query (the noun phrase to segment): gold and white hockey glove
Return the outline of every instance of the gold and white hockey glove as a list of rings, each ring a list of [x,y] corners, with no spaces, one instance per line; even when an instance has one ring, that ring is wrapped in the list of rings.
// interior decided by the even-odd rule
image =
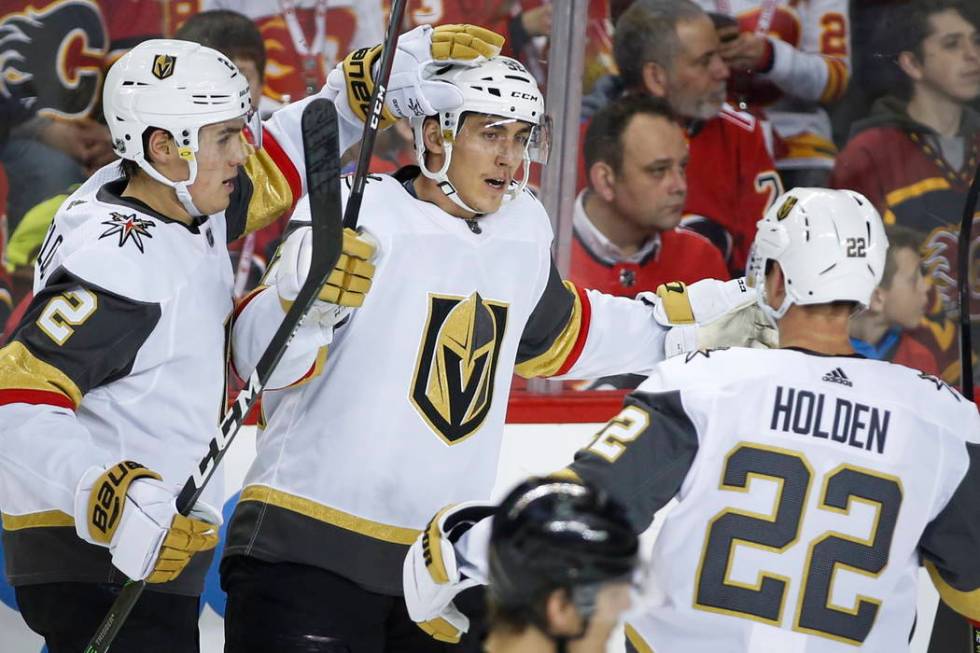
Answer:
[[[379,126],[383,130],[402,117],[414,117],[434,114],[459,107],[463,100],[461,92],[451,84],[426,80],[424,74],[430,66],[441,66],[449,63],[464,64],[476,64],[499,54],[505,40],[503,36],[479,26],[460,24],[461,25],[420,26],[400,36],[387,89],[386,99]],[[348,109],[354,118],[363,123],[370,108],[370,99],[376,84],[374,79],[380,60],[382,44],[369,48],[358,49],[347,56],[328,76],[327,85],[334,92],[347,94],[347,106],[340,105],[341,112],[346,114]]]
[[[214,548],[218,542],[218,529],[222,520],[221,512],[199,500],[188,518],[178,514],[175,503],[177,491],[161,482],[160,475],[135,462],[125,461],[110,468],[93,467],[86,471],[75,490],[74,515],[77,535],[85,541],[109,548],[113,564],[129,578],[154,583],[168,582],[176,578],[190,561],[194,554]]]
[[[408,614],[424,631],[437,640],[450,643],[458,643],[463,633],[468,631],[470,620],[453,605],[454,598],[465,589],[480,584],[480,580],[463,577],[460,572],[454,543],[476,523],[491,516],[495,509],[494,504],[479,502],[466,502],[445,507],[436,514],[416,541],[410,548],[403,565],[403,587]]]
[[[755,291],[748,287],[743,277],[726,281],[706,279],[687,285],[679,281],[660,285],[655,293],[648,292],[640,293],[636,298],[654,307],[654,317],[659,324],[670,328],[665,339],[665,356],[669,357],[694,350],[733,346],[775,347],[778,341],[775,330],[757,308]]]
[[[321,289],[316,302],[304,322],[304,327],[316,327],[331,333],[333,326],[344,319],[352,309],[361,306],[371,286],[375,267],[370,261],[375,256],[377,249],[374,239],[366,233],[359,234],[350,229],[344,229],[342,252],[334,269]],[[280,246],[270,274],[274,282],[283,310],[287,311],[297,296],[306,279],[310,266],[312,250],[312,228],[300,227],[291,233]]]

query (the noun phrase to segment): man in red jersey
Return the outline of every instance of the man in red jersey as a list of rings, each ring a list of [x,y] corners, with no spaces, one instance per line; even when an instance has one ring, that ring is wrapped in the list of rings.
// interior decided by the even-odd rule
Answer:
[[[687,190],[685,171],[688,161],[687,139],[665,100],[636,94],[616,100],[599,111],[588,126],[583,149],[589,175],[587,188],[576,199],[574,217],[574,236],[570,276],[578,284],[615,295],[634,296],[639,292],[653,290],[663,283],[681,281],[689,284],[704,278],[728,279],[728,273],[720,253],[707,239],[687,229],[679,228]]]
[[[754,237],[756,223],[782,189],[760,125],[752,116],[735,110],[724,104],[728,69],[720,57],[718,36],[711,20],[699,6],[689,0],[637,0],[616,22],[614,53],[621,77],[601,80],[584,104],[586,119],[600,106],[622,93],[651,95],[665,98],[675,113],[683,118],[690,139],[689,188],[684,208],[685,224],[706,236],[721,250],[732,273],[744,269],[749,247]],[[585,184],[584,170],[580,170],[580,186]]]

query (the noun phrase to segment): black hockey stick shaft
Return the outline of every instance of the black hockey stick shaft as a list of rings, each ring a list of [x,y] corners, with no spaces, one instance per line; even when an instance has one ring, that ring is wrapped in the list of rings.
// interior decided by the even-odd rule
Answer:
[[[385,98],[400,29],[403,22],[406,0],[395,0],[392,4],[379,69],[362,133],[361,145],[351,186],[351,192],[344,212],[343,227],[356,229],[363,194],[380,119],[383,110]]]
[[[250,410],[262,392],[296,330],[318,296],[319,292],[341,255],[342,243],[339,150],[337,117],[335,106],[324,98],[312,101],[303,111],[302,124],[307,183],[312,217],[312,259],[307,278],[290,308],[248,379],[247,384],[221,419],[218,434],[209,442],[208,451],[184,485],[176,500],[177,511],[184,516],[189,514],[236,436]],[[126,582],[84,653],[106,653],[141,595],[147,582],[141,580]]]

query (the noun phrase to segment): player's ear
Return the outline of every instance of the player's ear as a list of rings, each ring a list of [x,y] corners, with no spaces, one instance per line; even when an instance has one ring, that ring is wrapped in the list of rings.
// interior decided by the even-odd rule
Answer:
[[[594,192],[606,202],[613,201],[615,194],[614,189],[615,177],[615,173],[610,165],[602,161],[598,161],[592,165],[589,171],[589,182]]]
[[[769,305],[775,308],[779,307],[783,302],[786,296],[785,285],[785,276],[778,262],[771,260],[771,268],[767,271],[765,279],[766,298]]]
[[[923,78],[923,73],[921,63],[913,52],[909,51],[904,51],[899,54],[897,61],[899,67],[912,81],[921,81]]]
[[[582,631],[582,620],[566,589],[556,589],[549,594],[545,600],[545,613],[550,630],[550,634],[561,636],[571,636]]]
[[[443,139],[440,129],[440,125],[438,119],[426,119],[423,124],[423,139],[426,147],[426,151],[431,153],[440,154],[444,154]]]
[[[646,91],[652,95],[659,97],[665,97],[667,93],[667,87],[668,77],[666,69],[660,65],[652,61],[644,64],[642,70],[643,82]]]
[[[147,139],[147,150],[144,157],[149,161],[154,163],[163,164],[171,162],[178,154],[176,150],[176,145],[169,133],[161,129],[153,129]]]

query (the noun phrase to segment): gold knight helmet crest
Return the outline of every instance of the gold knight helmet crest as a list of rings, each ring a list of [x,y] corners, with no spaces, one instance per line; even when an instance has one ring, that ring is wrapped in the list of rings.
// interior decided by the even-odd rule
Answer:
[[[483,422],[492,404],[494,379],[507,317],[507,306],[498,302],[488,301],[475,292],[466,298],[430,295],[429,316],[420,348],[411,397],[416,409],[435,432],[448,444],[455,444],[473,434]]]
[[[158,54],[154,58],[152,69],[152,74],[157,78],[161,80],[165,79],[171,76],[174,72],[176,59],[174,56],[162,54]]]
[[[780,221],[784,220],[789,214],[798,202],[798,198],[794,196],[788,196],[777,211],[777,220]]]

